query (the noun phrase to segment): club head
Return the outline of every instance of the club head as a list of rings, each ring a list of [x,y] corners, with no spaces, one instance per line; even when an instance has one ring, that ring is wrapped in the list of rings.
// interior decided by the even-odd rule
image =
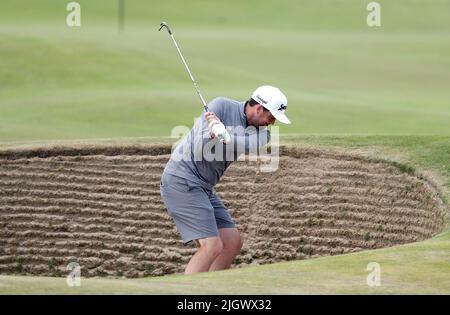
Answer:
[[[173,34],[172,33],[167,23],[163,21],[163,22],[160,23],[160,26],[159,31],[164,27],[166,28],[169,33],[169,34]]]

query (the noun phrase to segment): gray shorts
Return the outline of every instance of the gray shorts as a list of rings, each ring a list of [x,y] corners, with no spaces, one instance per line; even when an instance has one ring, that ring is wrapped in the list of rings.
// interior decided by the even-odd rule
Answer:
[[[234,228],[235,224],[228,211],[214,190],[209,190],[198,185],[183,178],[165,173],[161,178],[160,189],[162,199],[169,213],[174,220],[177,228],[185,244],[191,241],[209,237],[219,236],[219,229],[224,228]]]

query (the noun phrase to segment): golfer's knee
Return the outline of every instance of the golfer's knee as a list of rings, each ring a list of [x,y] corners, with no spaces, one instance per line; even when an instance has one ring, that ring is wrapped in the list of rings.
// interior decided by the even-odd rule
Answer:
[[[210,257],[214,257],[214,258],[220,255],[224,248],[222,240],[219,238],[213,238],[215,239],[211,239],[206,242],[205,242],[200,246],[207,252]]]
[[[243,246],[244,242],[241,236],[239,235],[236,236],[228,240],[224,247],[229,251],[232,252],[237,255],[241,250]]]

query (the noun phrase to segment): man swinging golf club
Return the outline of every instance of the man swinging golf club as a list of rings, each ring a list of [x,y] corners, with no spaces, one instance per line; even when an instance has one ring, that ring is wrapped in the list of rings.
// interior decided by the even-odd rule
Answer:
[[[242,248],[243,240],[228,211],[214,190],[215,185],[228,167],[241,153],[255,153],[270,141],[270,133],[266,126],[274,124],[276,120],[287,124],[291,123],[285,114],[287,99],[279,89],[268,85],[258,87],[247,101],[243,102],[221,97],[206,104],[167,24],[163,22],[160,29],[166,27],[205,107],[205,111],[195,123],[191,131],[175,148],[162,174],[160,186],[161,197],[185,244],[195,240],[197,251],[190,260],[185,269],[186,274],[228,269]],[[205,157],[205,148],[210,148],[210,156]],[[229,128],[229,133],[225,127]]]

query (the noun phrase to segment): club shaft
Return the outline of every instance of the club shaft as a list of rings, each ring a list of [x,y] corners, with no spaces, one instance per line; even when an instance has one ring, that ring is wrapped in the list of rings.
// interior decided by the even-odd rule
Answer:
[[[207,110],[208,112],[208,108],[206,103],[202,95],[194,78],[183,56],[175,39],[173,35],[174,34],[169,34],[177,50],[180,57],[189,75],[191,80],[193,83],[197,93],[200,98],[206,112]]]

